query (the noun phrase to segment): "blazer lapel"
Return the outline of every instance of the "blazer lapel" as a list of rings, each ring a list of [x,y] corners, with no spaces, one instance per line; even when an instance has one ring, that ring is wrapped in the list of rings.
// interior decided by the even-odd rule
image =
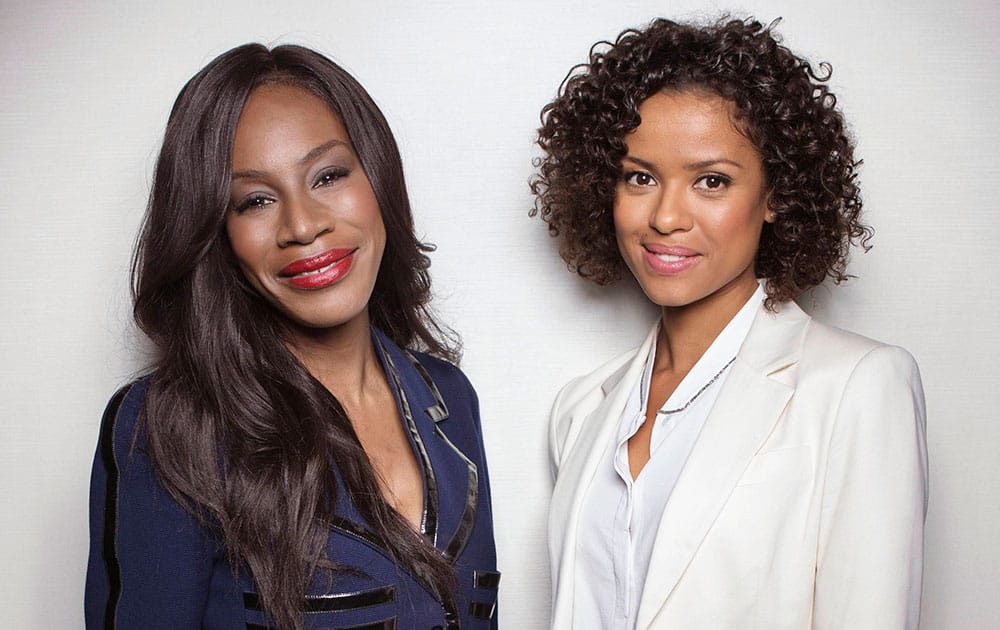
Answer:
[[[719,396],[686,463],[661,517],[637,616],[637,629],[647,629],[674,589],[752,459],[773,429],[794,391],[794,383],[780,373],[798,360],[802,341],[809,319],[794,303],[783,304],[775,314],[761,308],[735,361]]]
[[[478,469],[474,462],[461,451],[444,431],[450,413],[435,383],[413,354],[401,349],[380,332],[376,330],[376,345],[380,347],[384,368],[396,394],[400,413],[424,477],[424,513],[420,532],[451,561],[455,560],[464,548],[472,531],[478,505]]]
[[[571,628],[578,526],[584,498],[605,451],[615,434],[629,394],[639,378],[649,351],[655,341],[658,328],[658,321],[633,357],[604,381],[602,388],[606,398],[582,420],[579,433],[568,437],[570,452],[561,465],[553,494],[553,513],[568,513],[560,552],[559,569],[554,575],[562,576],[554,586],[560,591],[554,599],[556,607],[553,613],[553,627]]]

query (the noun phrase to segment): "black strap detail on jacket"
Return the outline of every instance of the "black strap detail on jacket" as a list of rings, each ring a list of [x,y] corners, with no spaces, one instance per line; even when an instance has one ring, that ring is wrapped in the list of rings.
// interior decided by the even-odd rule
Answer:
[[[497,590],[500,582],[501,573],[496,571],[479,570],[475,570],[473,578],[475,588],[482,589]]]
[[[495,603],[475,602],[470,603],[470,614],[473,618],[484,619],[492,619],[496,607]]]
[[[304,603],[304,609],[306,613],[311,613],[354,610],[372,606],[387,604],[396,601],[396,589],[394,585],[350,593],[342,593],[313,596],[306,595]],[[259,594],[252,592],[243,592],[244,606],[249,609],[258,611],[262,610]]]
[[[121,596],[121,573],[118,561],[116,541],[119,470],[116,461],[114,449],[115,426],[121,405],[131,385],[119,389],[109,402],[102,417],[99,444],[100,457],[107,471],[104,508],[103,557],[106,564],[109,587],[109,593],[104,616],[106,630],[113,630],[116,626],[116,616],[117,606]]]
[[[349,626],[339,626],[331,628],[319,629],[320,630],[396,630],[397,626],[396,617],[368,624]],[[246,630],[274,630],[271,626],[261,625],[247,622],[246,626]]]
[[[449,417],[447,406],[439,390],[426,369],[412,353],[405,349],[401,349],[408,359],[420,375],[427,385],[437,404],[424,410],[434,422],[441,422]]]
[[[439,522],[439,496],[435,474],[427,451],[414,420],[412,410],[398,371],[390,355],[383,346],[381,350],[389,370],[389,375],[393,380],[398,394],[404,422],[410,436],[415,446],[422,467],[426,491],[424,509],[421,521],[421,532],[432,546],[436,546]],[[406,353],[411,361],[415,360],[410,354]]]

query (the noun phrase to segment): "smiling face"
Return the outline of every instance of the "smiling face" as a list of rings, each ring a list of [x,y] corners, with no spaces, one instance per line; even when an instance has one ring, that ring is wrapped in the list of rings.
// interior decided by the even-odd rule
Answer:
[[[342,122],[324,101],[303,88],[285,85],[264,85],[253,90],[238,120],[233,146],[231,204],[226,216],[226,232],[243,274],[260,294],[295,323],[306,328],[333,328],[355,320],[367,324],[367,305],[374,286],[387,237],[377,200]]]
[[[650,300],[662,307],[708,306],[719,315],[733,316],[756,289],[754,262],[764,221],[769,221],[765,176],[761,158],[752,143],[733,126],[733,103],[712,93],[695,90],[659,92],[640,104],[641,124],[625,138],[628,153],[622,161],[622,176],[615,190],[614,219],[619,252]]]

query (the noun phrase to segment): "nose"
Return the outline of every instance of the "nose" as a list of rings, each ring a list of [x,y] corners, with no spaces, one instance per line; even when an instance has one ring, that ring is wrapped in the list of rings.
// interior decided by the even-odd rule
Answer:
[[[660,234],[669,234],[675,231],[686,231],[692,227],[691,214],[689,205],[690,201],[687,197],[685,187],[680,185],[664,186],[660,197],[655,205],[651,210],[649,218],[649,226]]]
[[[293,195],[283,200],[281,212],[281,222],[278,232],[278,245],[283,248],[296,244],[303,245],[310,244],[321,235],[334,229],[333,215],[329,208],[307,195]]]

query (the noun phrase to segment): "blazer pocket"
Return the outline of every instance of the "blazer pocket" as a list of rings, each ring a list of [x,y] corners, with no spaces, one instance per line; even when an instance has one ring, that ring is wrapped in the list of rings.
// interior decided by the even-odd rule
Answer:
[[[737,484],[737,487],[748,486],[767,483],[783,482],[810,477],[812,468],[812,456],[810,446],[798,446],[777,449],[763,452],[758,454],[753,458]]]

